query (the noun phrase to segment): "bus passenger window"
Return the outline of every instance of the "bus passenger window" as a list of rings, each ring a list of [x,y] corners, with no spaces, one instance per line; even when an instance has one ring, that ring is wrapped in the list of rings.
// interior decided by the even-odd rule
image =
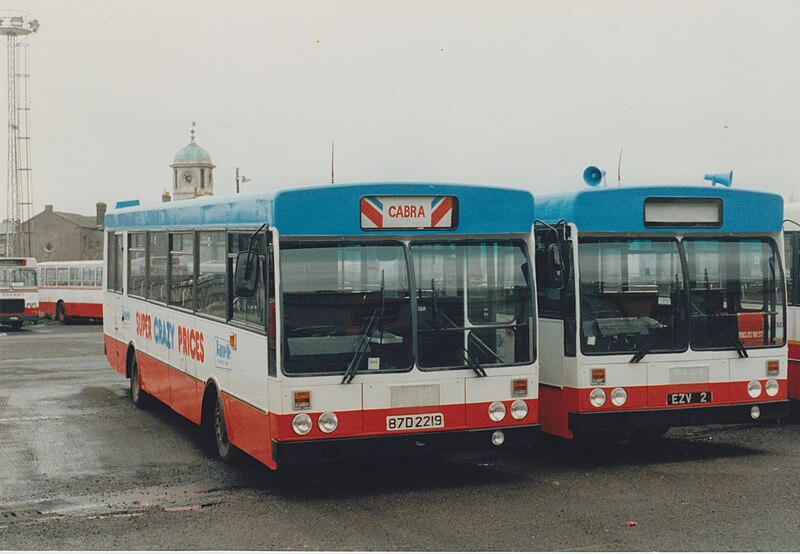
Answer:
[[[171,248],[169,257],[170,305],[190,310],[194,310],[194,233],[172,233],[171,238]]]
[[[148,251],[147,266],[148,282],[146,296],[149,300],[166,303],[167,301],[167,269],[168,247],[168,233],[164,232],[148,232]]]
[[[146,239],[144,231],[139,233],[130,233],[128,236],[129,240],[128,257],[128,294],[131,296],[144,297],[146,288],[146,264],[145,253]]]
[[[798,240],[800,233],[792,232],[784,234],[784,260],[786,272],[787,300],[788,305],[795,305],[794,299],[795,297],[794,290],[797,280],[795,277],[795,254],[797,250]]]
[[[226,251],[226,233],[222,231],[198,232],[198,270],[197,293],[197,312],[224,319],[227,313]]]

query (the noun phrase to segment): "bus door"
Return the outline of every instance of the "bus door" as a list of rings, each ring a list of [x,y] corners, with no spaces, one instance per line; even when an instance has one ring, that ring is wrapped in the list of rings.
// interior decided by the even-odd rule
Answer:
[[[122,301],[123,285],[123,273],[125,254],[123,247],[123,233],[108,232],[106,236],[106,269],[104,273],[105,289],[103,304],[104,316],[104,335],[118,340],[106,341],[107,357],[112,366],[119,372],[125,375],[125,358],[126,354],[122,341],[135,330],[135,324],[130,309],[126,307]],[[57,285],[60,277],[57,273]]]

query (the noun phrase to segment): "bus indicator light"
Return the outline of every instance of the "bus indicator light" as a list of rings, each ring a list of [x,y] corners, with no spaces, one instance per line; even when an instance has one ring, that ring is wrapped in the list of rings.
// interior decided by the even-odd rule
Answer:
[[[229,342],[231,349],[236,350],[237,348],[237,337],[236,333],[230,333],[229,336]]]
[[[767,360],[767,376],[777,376],[779,373],[779,366],[780,368],[779,360]]]
[[[294,391],[294,409],[297,410],[310,409],[310,391]]]
[[[527,379],[516,379],[512,381],[512,397],[525,397],[528,393],[528,388],[527,390],[528,383]]]
[[[605,368],[591,368],[591,385],[604,385],[606,382],[606,377]]]

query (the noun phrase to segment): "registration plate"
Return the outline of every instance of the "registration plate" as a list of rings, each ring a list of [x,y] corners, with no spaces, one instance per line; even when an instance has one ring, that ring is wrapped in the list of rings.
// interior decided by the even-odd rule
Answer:
[[[387,431],[392,431],[416,429],[444,428],[444,416],[440,413],[432,413],[430,414],[421,414],[398,416],[388,416],[386,419],[386,427]]]
[[[694,392],[692,393],[672,393],[667,395],[667,404],[670,405],[692,404],[699,403],[708,403],[712,401],[712,392]]]

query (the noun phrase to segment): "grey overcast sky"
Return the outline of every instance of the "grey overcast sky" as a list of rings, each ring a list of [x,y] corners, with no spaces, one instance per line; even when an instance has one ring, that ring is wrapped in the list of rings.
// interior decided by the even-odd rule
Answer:
[[[58,210],[93,215],[95,202],[137,198],[144,203],[158,202],[163,189],[171,190],[171,163],[176,151],[188,143],[192,121],[197,122],[197,143],[209,151],[215,165],[215,194],[233,193],[235,167],[253,181],[241,186],[246,191],[330,182],[330,145],[335,140],[337,182],[418,180],[522,186],[536,193],[580,188],[582,170],[591,163],[607,170],[609,187],[617,185],[617,159],[622,147],[622,184],[703,184],[703,173],[734,170],[734,187],[774,191],[788,196],[796,191],[800,139],[800,1],[484,1],[404,0],[400,1],[142,0],[25,0],[6,7],[26,11],[42,25],[30,41],[34,214],[50,203]],[[0,218],[6,213],[5,193],[0,198]],[[0,58],[5,83],[5,52]]]

